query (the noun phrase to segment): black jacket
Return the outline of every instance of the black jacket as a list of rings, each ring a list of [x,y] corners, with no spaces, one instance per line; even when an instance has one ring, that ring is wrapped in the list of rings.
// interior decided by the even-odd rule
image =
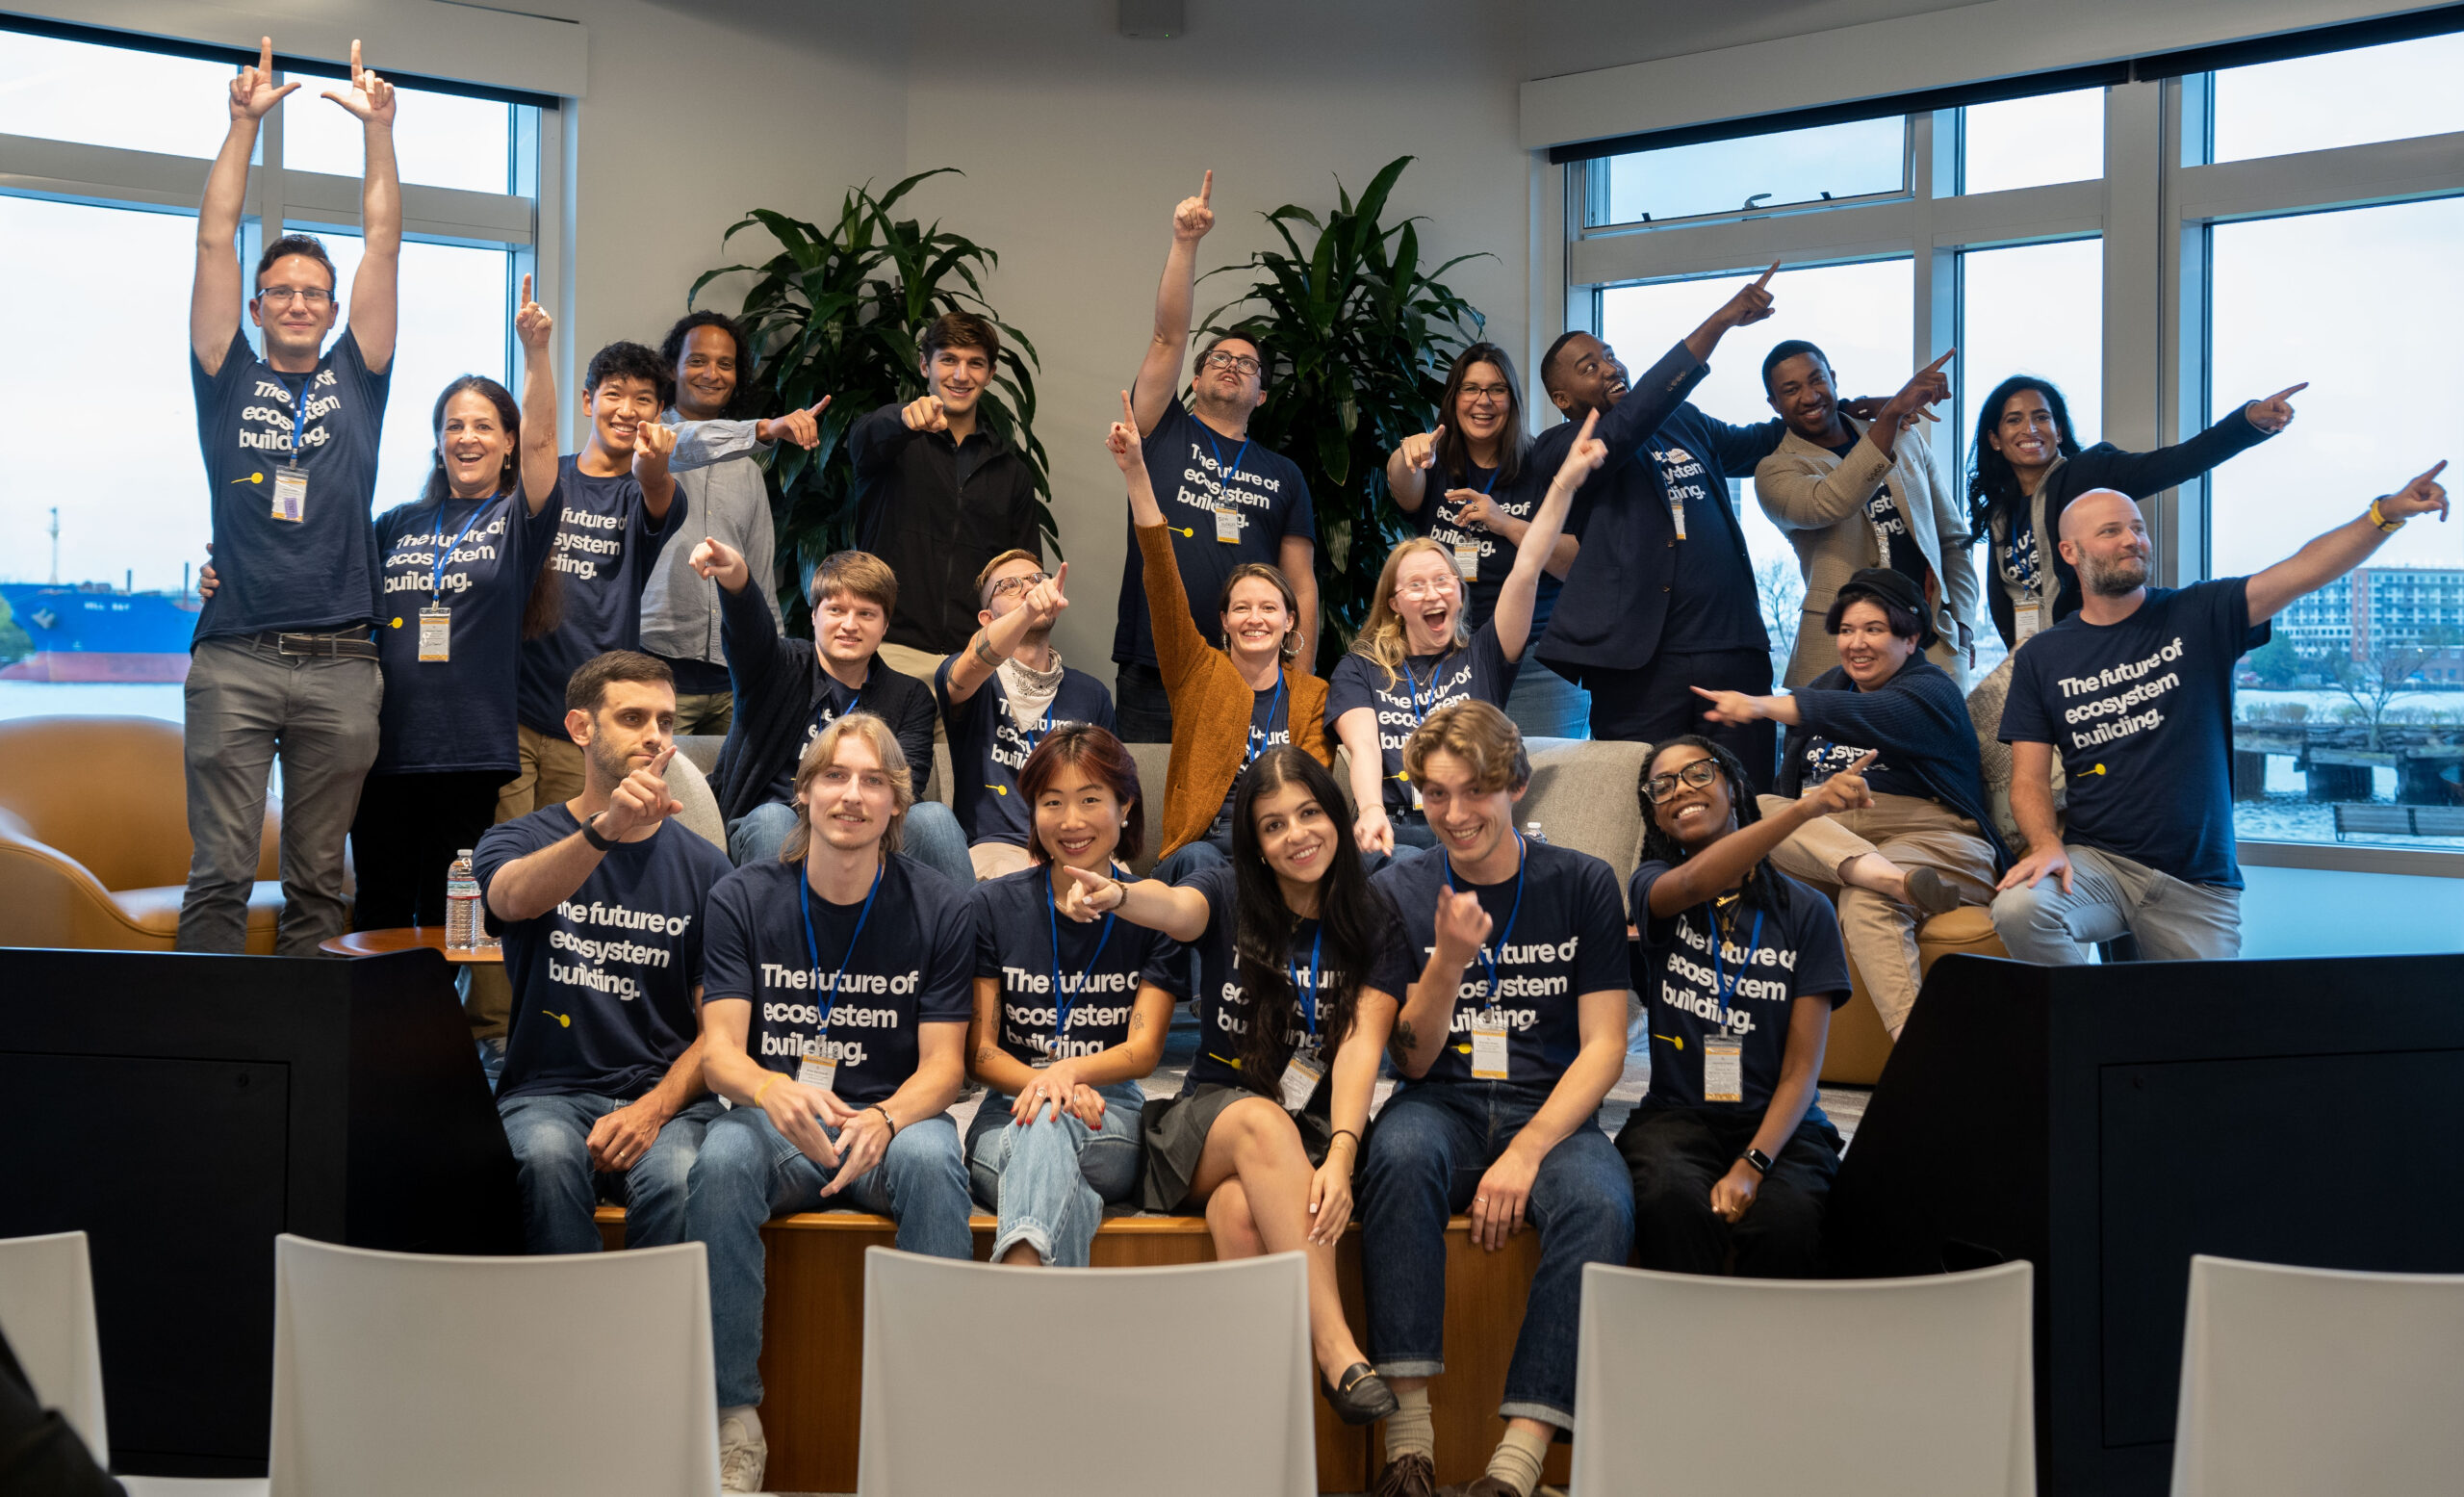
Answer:
[[[1791,695],[1803,723],[1787,730],[1775,792],[1793,799],[1802,794],[1803,761],[1800,750],[1807,734],[1817,734],[1837,743],[1883,751],[1899,766],[1922,780],[1938,801],[1975,821],[1993,852],[1996,869],[2006,869],[2012,860],[2000,839],[1983,791],[1979,744],[1959,685],[1946,673],[1918,653],[1876,691],[1860,690],[1842,668],[1835,666]]]
[[[733,696],[733,716],[717,762],[713,788],[724,816],[731,822],[770,799],[770,787],[783,773],[791,773],[824,689],[813,641],[781,636],[754,584],[734,594],[721,587],[722,637]],[[908,760],[919,798],[933,767],[935,701],[930,684],[894,670],[876,656],[857,699],[859,709],[886,719]]]
[[[900,405],[891,403],[862,418],[848,430],[848,448],[856,472],[857,545],[890,564],[900,582],[886,639],[889,642],[944,656],[963,649],[978,627],[974,578],[994,555],[1017,548],[1041,555],[1033,474],[1025,459],[982,423],[962,446],[945,433],[917,433],[904,426]]]

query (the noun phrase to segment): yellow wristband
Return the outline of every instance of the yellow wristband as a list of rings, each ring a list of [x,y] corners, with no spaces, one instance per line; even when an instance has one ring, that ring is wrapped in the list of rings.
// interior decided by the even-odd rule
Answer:
[[[757,1089],[752,1100],[752,1105],[758,1107],[762,1104],[762,1097],[768,1087],[783,1079],[782,1073],[774,1072]]]
[[[2390,533],[2401,528],[2407,522],[2402,518],[2391,519],[2386,516],[2381,508],[2382,499],[2374,499],[2367,512],[2367,517],[2380,532]]]

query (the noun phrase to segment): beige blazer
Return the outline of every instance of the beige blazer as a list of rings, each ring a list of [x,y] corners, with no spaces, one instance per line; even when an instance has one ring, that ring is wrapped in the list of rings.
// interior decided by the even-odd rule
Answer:
[[[1841,585],[1858,569],[1887,564],[1861,511],[1868,499],[1886,482],[1910,534],[1939,581],[1941,594],[1934,625],[1941,640],[1928,656],[1965,686],[1968,647],[1981,631],[1979,580],[1968,536],[1965,498],[1955,489],[1931,443],[1912,431],[1895,444],[1896,460],[1887,459],[1869,442],[1860,440],[1844,459],[1789,430],[1775,451],[1758,464],[1755,477],[1758,499],[1772,523],[1788,536],[1798,555],[1806,590],[1798,635],[1784,684],[1794,690],[1838,662],[1822,623]],[[1867,425],[1843,417],[1861,439]]]

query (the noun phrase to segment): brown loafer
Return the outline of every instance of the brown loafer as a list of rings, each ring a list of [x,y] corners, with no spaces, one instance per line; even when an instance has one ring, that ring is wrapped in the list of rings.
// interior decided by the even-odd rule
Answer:
[[[1432,1463],[1428,1458],[1410,1452],[1386,1462],[1372,1486],[1371,1497],[1435,1497]]]
[[[1322,1392],[1344,1424],[1350,1426],[1363,1426],[1386,1418],[1397,1411],[1399,1405],[1397,1397],[1367,1361],[1360,1361],[1347,1368],[1335,1383],[1329,1384],[1322,1378]]]
[[[1921,917],[1929,918],[1958,908],[1963,901],[1960,890],[1934,869],[1920,866],[1908,871],[1905,880],[1909,902]]]

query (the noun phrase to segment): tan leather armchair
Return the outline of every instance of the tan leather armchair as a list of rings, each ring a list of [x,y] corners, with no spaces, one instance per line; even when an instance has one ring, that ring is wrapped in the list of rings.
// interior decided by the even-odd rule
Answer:
[[[0,722],[0,945],[151,950],[172,949],[192,849],[186,817],[182,728],[147,717],[51,716]],[[271,954],[282,897],[278,877],[280,806],[270,798],[262,838],[258,880],[250,897],[245,949],[251,954]]]

